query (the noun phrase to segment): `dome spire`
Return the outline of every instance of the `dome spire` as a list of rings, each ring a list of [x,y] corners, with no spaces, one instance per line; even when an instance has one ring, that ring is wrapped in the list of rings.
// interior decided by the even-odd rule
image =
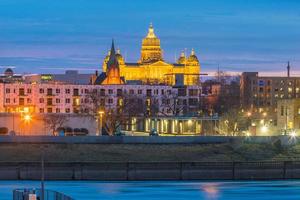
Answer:
[[[195,54],[194,48],[192,48],[191,53],[192,56],[196,55]]]
[[[154,32],[153,24],[151,22],[148,30],[147,38],[156,38],[156,36]]]
[[[121,48],[117,48],[117,49],[116,53],[119,54],[121,54],[120,49]]]
[[[185,53],[184,50],[182,50],[180,56],[181,57],[185,57]]]

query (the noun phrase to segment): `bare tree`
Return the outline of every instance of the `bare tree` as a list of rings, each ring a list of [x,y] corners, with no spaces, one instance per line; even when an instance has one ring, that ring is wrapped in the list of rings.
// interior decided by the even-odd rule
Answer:
[[[149,105],[152,112],[151,113],[152,116],[158,115],[169,116],[178,116],[183,114],[187,111],[188,107],[187,103],[188,105],[187,99],[183,98],[181,98],[175,91],[171,91],[166,94],[165,94],[159,99],[155,98],[151,98],[151,105]]]
[[[132,125],[132,117],[144,117],[147,113],[146,103],[143,96],[133,95],[129,95],[122,92],[122,94],[118,94],[116,99],[112,99],[116,101],[107,105],[108,100],[112,98],[98,91],[94,90],[89,93],[86,97],[85,103],[83,104],[81,109],[82,113],[92,116],[94,119],[98,117],[98,113],[100,110],[104,111],[103,119],[103,126],[106,131],[110,136],[116,133],[120,130],[122,126]]]
[[[247,128],[247,119],[239,109],[234,108],[227,111],[227,112],[223,114],[219,123],[219,131],[221,134],[233,136],[239,135],[243,130]]]
[[[52,135],[56,135],[56,131],[59,127],[63,127],[63,126],[68,120],[65,114],[60,114],[54,113],[56,114],[45,114],[43,118],[44,124],[45,122],[45,127],[50,130],[51,130],[52,134]]]

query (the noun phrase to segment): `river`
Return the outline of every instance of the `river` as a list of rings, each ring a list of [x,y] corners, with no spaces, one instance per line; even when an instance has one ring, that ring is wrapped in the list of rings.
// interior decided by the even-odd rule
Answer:
[[[46,189],[55,190],[64,193],[78,200],[162,200],[160,199],[169,200],[242,200],[300,200],[300,181],[246,181],[242,182],[222,181],[197,182],[185,181],[158,181],[124,182],[84,181],[48,181],[45,183]],[[16,188],[33,187],[39,187],[39,182],[35,181],[0,181],[0,200],[12,200],[12,190]]]

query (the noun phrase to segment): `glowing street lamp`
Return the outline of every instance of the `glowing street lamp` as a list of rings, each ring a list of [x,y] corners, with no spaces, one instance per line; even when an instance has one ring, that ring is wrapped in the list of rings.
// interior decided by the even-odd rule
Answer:
[[[268,127],[265,125],[264,124],[261,128],[262,133],[266,133],[268,131]]]
[[[103,119],[104,111],[101,110],[98,112],[99,116],[99,122],[100,120],[99,125],[100,123],[99,129],[99,133],[96,135],[102,135],[102,125],[103,127],[102,123]]]
[[[26,122],[30,122],[32,119],[31,115],[27,114],[25,115],[24,116],[24,121]]]
[[[251,117],[252,113],[251,112],[247,112],[247,117]]]

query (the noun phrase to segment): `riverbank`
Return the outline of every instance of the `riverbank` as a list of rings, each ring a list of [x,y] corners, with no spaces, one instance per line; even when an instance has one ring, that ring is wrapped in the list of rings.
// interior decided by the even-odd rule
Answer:
[[[156,143],[142,143],[131,144],[121,143],[117,144],[103,143],[96,144],[84,143],[53,143],[27,142],[23,143],[20,141],[18,142],[0,143],[0,162],[35,162],[40,161],[43,152],[44,158],[46,162],[233,162],[256,161],[287,161],[300,160],[300,145],[296,144],[289,146],[283,146],[280,142],[276,141],[268,143],[256,143],[245,141],[221,143],[168,143],[164,144]]]
[[[49,180],[179,180],[224,179],[229,180],[236,179],[240,180],[247,179],[281,179],[300,178],[300,145],[294,142],[293,145],[282,145],[281,140],[277,140],[270,138],[268,142],[258,142],[238,139],[222,143],[217,142],[203,143],[170,142],[168,143],[128,143],[124,142],[116,143],[60,143],[41,141],[34,141],[0,142],[0,179],[25,180],[30,179],[37,180],[41,177],[40,162],[43,154],[45,165],[45,177]]]

